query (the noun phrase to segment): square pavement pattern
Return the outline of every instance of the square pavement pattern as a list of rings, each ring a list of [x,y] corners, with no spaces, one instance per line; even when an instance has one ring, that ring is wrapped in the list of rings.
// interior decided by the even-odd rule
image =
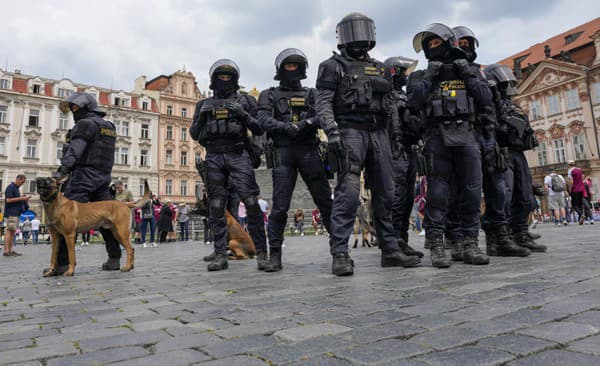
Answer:
[[[351,254],[356,263],[355,276],[339,278],[330,274],[331,260],[325,236],[292,237],[285,242],[283,272],[273,273],[258,272],[255,260],[230,261],[229,270],[209,273],[201,258],[213,249],[199,242],[173,243],[153,248],[136,247],[135,269],[131,273],[102,272],[99,265],[107,258],[102,244],[87,246],[78,251],[75,277],[41,278],[41,270],[49,264],[50,245],[17,246],[24,256],[0,258],[0,365],[211,365],[561,365],[600,365],[600,225],[557,227],[546,224],[537,229],[550,251],[545,254],[535,253],[526,258],[493,258],[489,266],[473,266],[456,263],[449,269],[433,269],[427,253],[420,268],[380,268],[380,252],[375,248],[356,248]],[[423,239],[411,234],[411,244],[422,249]]]

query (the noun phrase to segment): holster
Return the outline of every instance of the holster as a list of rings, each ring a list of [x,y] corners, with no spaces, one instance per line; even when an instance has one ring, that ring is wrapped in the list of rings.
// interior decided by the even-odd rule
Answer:
[[[197,159],[195,163],[196,167],[197,170],[202,179],[205,184],[208,182],[208,174],[207,176],[208,170],[205,161],[201,159]]]
[[[267,167],[267,168],[272,169],[276,168],[280,166],[281,166],[281,156],[278,148],[274,145],[272,140],[268,140],[270,141],[265,144],[265,156]]]
[[[327,177],[327,179],[333,179],[334,177],[334,173],[332,170],[331,165],[329,160],[329,156],[327,147],[327,143],[324,142],[320,142],[318,146],[318,153]]]
[[[331,172],[334,173],[343,174],[349,170],[348,154],[346,148],[341,151],[332,149],[328,147],[328,158],[329,164],[331,168]]]
[[[263,148],[260,146],[254,143],[250,138],[246,138],[245,142],[249,155],[251,161],[254,169],[256,169],[260,166],[261,162],[261,156],[263,152]]]
[[[428,173],[427,165],[425,157],[423,151],[423,147],[420,145],[413,145],[412,148],[413,153],[415,157],[417,173],[421,176],[427,175]]]

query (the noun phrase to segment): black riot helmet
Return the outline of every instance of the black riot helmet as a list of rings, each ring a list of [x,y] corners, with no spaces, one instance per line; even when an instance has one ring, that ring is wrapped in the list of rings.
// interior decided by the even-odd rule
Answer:
[[[85,110],[92,112],[102,117],[103,117],[107,114],[98,108],[98,104],[96,100],[91,94],[83,92],[75,92],[70,95],[59,103],[59,108],[63,113],[67,113],[72,109],[72,105],[76,105],[81,110],[80,114]]]
[[[417,53],[423,50],[427,59],[439,61],[449,61],[460,58],[465,58],[466,56],[464,52],[458,46],[458,39],[452,28],[440,23],[433,23],[429,25],[422,31],[416,34],[413,39],[413,48]],[[429,41],[435,38],[439,38],[444,42],[436,52],[432,52],[428,45]]]
[[[370,50],[376,45],[376,37],[374,21],[365,15],[357,12],[354,12],[347,15],[337,24],[336,29],[338,44],[338,49],[344,49],[348,44],[357,43],[364,43],[367,52]]]
[[[211,67],[209,71],[209,75],[211,82],[209,86],[210,89],[215,90],[219,89],[219,83],[217,80],[217,75],[223,74],[227,74],[232,76],[231,84],[234,90],[239,89],[238,79],[239,81],[240,71],[238,65],[233,61],[229,59],[220,59],[215,62]]]
[[[469,47],[460,47],[467,55],[467,61],[472,62],[476,59],[477,55],[475,49],[479,46],[479,42],[474,33],[471,29],[465,26],[457,26],[452,28],[452,29],[456,35],[458,40],[465,39],[469,41]]]
[[[298,80],[306,79],[306,70],[308,67],[308,61],[306,55],[300,50],[296,48],[287,48],[280,52],[277,56],[274,63],[276,71],[274,78],[274,80],[282,80],[282,74],[286,71],[282,69],[285,63],[298,63],[298,69],[297,76]]]
[[[416,67],[418,63],[418,60],[405,57],[401,56],[396,56],[386,59],[384,62],[385,67],[389,70],[392,76],[399,73],[404,73],[408,74],[412,72]]]
[[[518,93],[515,87],[517,83],[517,80],[511,68],[503,64],[496,63],[487,66],[483,70],[488,80],[495,82],[499,89],[507,95],[514,95]]]

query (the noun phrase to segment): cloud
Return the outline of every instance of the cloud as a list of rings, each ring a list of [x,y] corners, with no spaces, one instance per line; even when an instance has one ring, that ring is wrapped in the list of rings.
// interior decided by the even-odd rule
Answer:
[[[419,57],[422,67],[426,61],[412,49],[412,39],[415,33],[431,22],[440,22],[450,25],[469,25],[480,39],[479,61],[483,63],[495,62],[554,35],[592,19],[593,14],[600,14],[600,4],[591,0],[572,1],[564,0],[547,0],[543,6],[516,0],[496,1],[372,1],[348,0],[287,2],[267,0],[221,2],[204,0],[135,0],[96,2],[86,2],[71,0],[56,0],[52,2],[22,1],[3,4],[3,26],[4,36],[0,38],[0,62],[2,69],[7,58],[9,70],[21,69],[24,73],[59,79],[65,77],[77,82],[131,91],[135,77],[143,74],[151,78],[161,74],[169,74],[184,66],[196,75],[200,90],[207,90],[209,66],[219,58],[231,58],[241,66],[241,84],[249,88],[255,86],[260,89],[273,85],[274,57],[285,47],[298,47],[308,55],[310,67],[307,84],[313,86],[319,63],[330,56],[336,48],[335,25],[346,14],[353,11],[363,12],[375,20],[377,29],[377,46],[373,51],[374,56],[382,59],[395,55]]]

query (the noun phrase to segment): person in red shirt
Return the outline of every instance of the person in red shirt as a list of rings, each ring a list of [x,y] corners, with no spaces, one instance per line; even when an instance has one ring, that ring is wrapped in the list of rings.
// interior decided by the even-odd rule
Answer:
[[[321,213],[319,209],[315,208],[312,212],[312,226],[315,232],[315,235],[319,235],[323,230],[323,225],[321,217]]]

